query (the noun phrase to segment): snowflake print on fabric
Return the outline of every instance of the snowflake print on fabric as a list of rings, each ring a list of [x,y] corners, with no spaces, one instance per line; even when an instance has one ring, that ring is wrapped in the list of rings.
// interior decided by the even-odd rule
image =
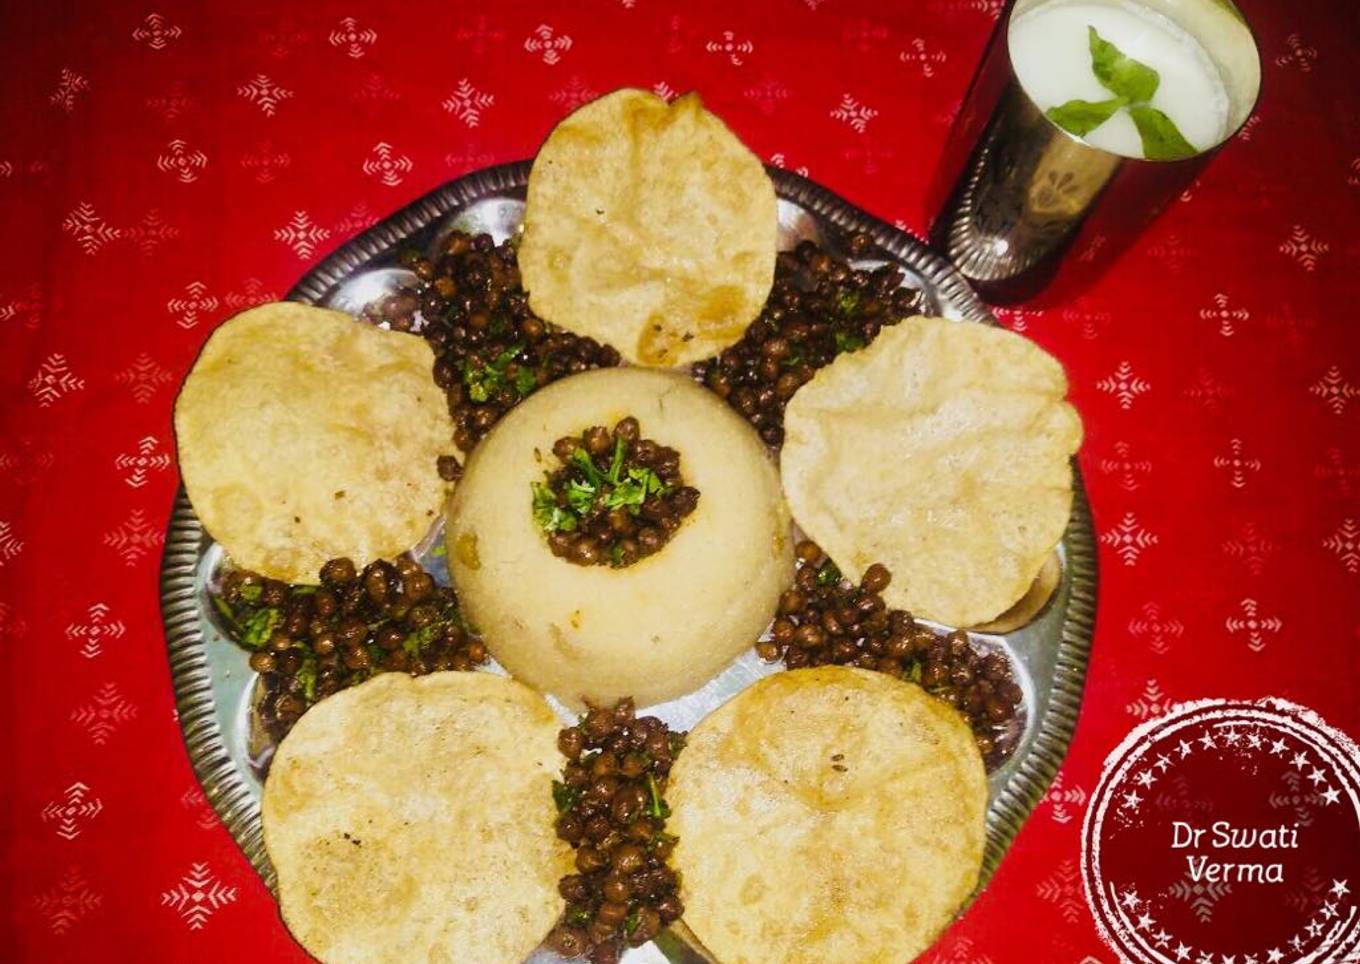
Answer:
[[[252,175],[258,183],[266,184],[275,180],[281,172],[291,165],[291,156],[288,152],[276,149],[271,141],[266,140],[261,142],[252,150],[242,155],[239,162],[240,166]]]
[[[1126,712],[1137,719],[1142,720],[1165,714],[1174,703],[1163,690],[1156,679],[1148,679],[1139,697],[1125,706]]]
[[[560,62],[563,53],[571,49],[573,42],[570,36],[557,34],[550,25],[542,24],[524,41],[523,48],[526,52],[538,55],[544,64],[551,66]]]
[[[173,81],[165,93],[146,98],[144,104],[168,123],[177,120],[180,116],[195,112],[198,108],[198,101],[188,93],[183,81]]]
[[[1130,410],[1138,396],[1151,390],[1151,384],[1135,374],[1130,362],[1122,361],[1111,375],[1096,382],[1096,388],[1114,396],[1123,410]]]
[[[0,520],[0,567],[4,566],[21,553],[25,545],[24,541],[16,537],[9,521]]]
[[[25,329],[34,330],[38,328],[44,316],[46,300],[43,290],[39,284],[35,283],[29,286],[25,292],[0,302],[0,323],[5,323],[18,318]]]
[[[1317,49],[1306,44],[1298,33],[1291,33],[1286,40],[1286,50],[1275,58],[1274,63],[1278,66],[1296,68],[1302,72],[1309,73],[1319,57]]]
[[[104,746],[119,728],[137,716],[137,707],[120,692],[116,683],[106,681],[89,699],[71,712],[70,719],[84,730],[96,746]]]
[[[185,141],[177,139],[169,142],[166,148],[156,159],[157,170],[173,175],[179,182],[187,184],[195,181],[207,164],[207,157],[202,151],[190,147]]]
[[[132,38],[146,45],[150,50],[157,51],[166,49],[171,41],[178,39],[182,34],[181,28],[168,22],[160,13],[153,12],[145,17],[142,23],[135,28],[131,33]]]
[[[1226,399],[1235,395],[1237,389],[1225,383],[1207,368],[1200,367],[1196,372],[1194,379],[1182,392],[1184,396],[1199,404],[1210,412],[1217,412]]]
[[[1064,921],[1070,924],[1076,923],[1085,911],[1086,905],[1082,892],[1081,875],[1075,859],[1068,858],[1060,863],[1054,873],[1039,882],[1035,889],[1036,894],[1042,899],[1055,905]]]
[[[495,102],[495,95],[478,89],[466,77],[459,80],[457,87],[441,104],[444,110],[452,114],[470,129],[479,126],[484,111],[493,106]]]
[[[786,84],[772,77],[765,76],[759,82],[743,91],[743,97],[752,103],[763,114],[767,116],[773,115],[777,108],[789,99],[791,93]]]
[[[1314,466],[1313,473],[1315,477],[1333,482],[1339,495],[1343,497],[1349,497],[1360,490],[1360,463],[1348,461],[1341,448],[1332,446],[1326,451],[1324,462]]]
[[[782,169],[791,170],[803,177],[809,176],[809,168],[805,165],[790,167],[784,154],[782,152],[771,155],[770,159],[770,163]]]
[[[314,254],[319,243],[329,238],[332,234],[328,229],[314,223],[306,210],[297,210],[287,224],[273,232],[274,238],[287,246],[301,259],[308,259]]]
[[[177,239],[182,235],[179,228],[166,222],[158,209],[151,209],[138,224],[126,230],[125,235],[136,244],[144,255],[151,255],[163,245]]]
[[[1138,614],[1131,619],[1128,625],[1128,632],[1135,638],[1146,643],[1153,653],[1160,656],[1169,651],[1172,641],[1180,638],[1184,633],[1185,627],[1178,619],[1164,615],[1160,606],[1154,602],[1148,602],[1142,607]]]
[[[169,453],[160,449],[160,441],[153,436],[146,436],[139,440],[134,451],[121,453],[114,458],[114,467],[125,473],[122,480],[131,488],[140,488],[147,484],[149,471],[166,471],[171,466],[171,457]]]
[[[240,288],[227,293],[223,300],[226,307],[234,313],[259,304],[279,300],[278,292],[266,289],[260,279],[250,277],[243,281]],[[352,213],[351,220],[343,223],[352,226],[345,234],[356,233],[374,222],[377,218],[368,213],[361,203]]]
[[[92,659],[100,655],[106,642],[122,638],[126,632],[126,626],[121,620],[111,617],[111,609],[106,603],[98,602],[89,607],[82,622],[73,622],[64,629],[66,638],[79,644],[78,652],[83,658]]]
[[[1258,576],[1262,574],[1269,559],[1278,547],[1269,539],[1264,536],[1254,522],[1246,522],[1235,536],[1222,543],[1221,548],[1226,555],[1241,562],[1252,576]]]
[[[1224,624],[1229,633],[1245,637],[1247,647],[1253,652],[1261,652],[1267,644],[1266,633],[1277,634],[1283,629],[1283,621],[1277,617],[1264,615],[1257,600],[1247,597],[1240,602],[1241,615],[1228,616]]]
[[[237,86],[236,93],[250,103],[258,106],[266,117],[273,117],[282,101],[295,97],[294,92],[277,84],[266,75],[260,72],[248,83]]]
[[[185,923],[190,931],[201,930],[215,913],[237,900],[237,887],[227,886],[219,880],[206,862],[196,862],[186,874],[172,887],[161,894],[161,905],[173,909]]]
[[[85,381],[72,372],[64,356],[60,353],[53,353],[47,357],[27,383],[27,387],[36,400],[39,407],[47,408],[68,394],[82,390],[86,387]]]
[[[1126,512],[1117,527],[1101,534],[1099,541],[1103,544],[1111,546],[1126,566],[1136,565],[1142,552],[1149,547],[1158,543],[1158,536],[1141,525],[1133,512]]]
[[[913,38],[908,47],[899,52],[898,58],[902,63],[915,66],[923,77],[928,78],[935,76],[936,68],[946,61],[946,53],[942,50],[929,48],[924,38]]]
[[[592,88],[578,75],[572,75],[565,86],[556,90],[549,94],[549,99],[564,111],[569,112],[594,99],[600,94]]]
[[[0,476],[21,486],[32,485],[52,468],[56,458],[51,450],[41,447],[33,436],[24,435],[0,441]]]
[[[1250,313],[1245,309],[1231,307],[1228,297],[1222,293],[1217,293],[1213,299],[1213,306],[1199,311],[1199,318],[1216,323],[1218,333],[1224,337],[1232,337],[1235,332],[1235,325],[1247,321],[1250,317]]]
[[[842,97],[838,105],[830,111],[830,116],[846,124],[857,133],[864,133],[870,121],[878,115],[879,111],[862,103],[847,92]]]
[[[401,184],[405,177],[413,168],[413,163],[407,155],[398,152],[396,148],[384,142],[380,142],[374,146],[370,155],[361,165],[363,172],[385,186],[393,187]]]
[[[712,54],[718,54],[725,57],[732,66],[742,66],[746,57],[753,53],[755,48],[753,42],[748,39],[738,40],[735,33],[729,30],[724,30],[720,39],[708,41],[705,45],[705,50]]]
[[[89,255],[94,255],[106,245],[122,237],[123,231],[110,225],[105,219],[98,215],[92,204],[88,202],[82,202],[64,218],[61,227],[66,233],[72,236],[84,252]]]
[[[164,535],[161,530],[150,524],[144,509],[132,509],[127,520],[103,535],[102,540],[104,545],[114,550],[128,567],[135,566],[163,545]]]
[[[1082,787],[1074,785],[1067,787],[1064,774],[1060,771],[1040,802],[1040,806],[1047,805],[1051,817],[1056,824],[1068,824],[1077,817],[1087,801],[1088,795]]]
[[[41,809],[40,818],[43,823],[51,826],[58,837],[65,840],[74,840],[82,833],[88,823],[94,819],[103,809],[102,801],[84,783],[76,782],[67,788],[60,797],[49,802]]]
[[[1307,272],[1314,272],[1321,257],[1330,251],[1330,244],[1316,238],[1302,226],[1297,224],[1292,227],[1290,234],[1278,247],[1279,252],[1292,258]]]
[[[115,382],[130,388],[134,401],[139,404],[149,403],[160,388],[170,383],[174,377],[170,371],[157,363],[148,352],[141,352],[131,364],[113,375]]]
[[[1236,489],[1243,489],[1248,483],[1248,472],[1255,473],[1262,471],[1262,463],[1260,459],[1246,455],[1244,442],[1238,438],[1234,438],[1229,441],[1226,453],[1212,458],[1212,465],[1225,473],[1231,486]]]
[[[480,14],[471,25],[460,26],[456,34],[457,40],[461,42],[469,42],[472,53],[479,56],[485,54],[493,43],[499,42],[504,39],[506,33],[492,25],[486,16]]]
[[[81,921],[99,908],[103,899],[101,894],[94,890],[78,867],[70,867],[57,882],[39,892],[32,898],[31,903],[37,912],[47,923],[52,934],[59,936],[66,934]]]
[[[1132,447],[1127,441],[1115,441],[1114,447],[1115,457],[1101,459],[1098,464],[1100,472],[1114,478],[1122,489],[1131,492],[1139,488],[1143,477],[1151,473],[1153,469],[1152,461],[1134,458]]]
[[[75,108],[79,95],[89,89],[89,82],[83,75],[67,67],[63,67],[60,72],[59,79],[55,88],[49,96],[50,103],[61,108],[65,113],[70,114]]]
[[[329,35],[329,41],[332,46],[341,49],[352,59],[361,59],[378,39],[376,31],[368,27],[361,27],[354,17],[345,17]]]
[[[1335,531],[1322,541],[1322,545],[1336,555],[1344,570],[1352,576],[1360,572],[1360,525],[1355,518],[1345,518]]]
[[[166,304],[167,311],[176,318],[177,327],[187,330],[195,327],[202,317],[210,315],[219,307],[219,301],[217,297],[208,293],[208,288],[203,282],[194,281],[186,285],[183,296],[169,299]]]
[[[1309,386],[1309,392],[1323,401],[1334,415],[1344,415],[1348,402],[1353,398],[1360,397],[1360,389],[1345,378],[1338,366],[1332,365],[1320,380]]]

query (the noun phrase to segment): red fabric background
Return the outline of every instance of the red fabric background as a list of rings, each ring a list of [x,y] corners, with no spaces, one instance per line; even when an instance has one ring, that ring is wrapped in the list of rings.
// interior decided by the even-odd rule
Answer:
[[[890,221],[923,232],[926,186],[952,116],[1002,4],[999,0],[773,0],[757,3],[661,0],[407,4],[266,3],[77,5],[53,1],[9,5],[0,18],[0,209],[5,229],[0,267],[0,749],[4,749],[2,958],[33,960],[301,960],[268,895],[208,808],[193,778],[176,726],[156,596],[160,540],[176,483],[169,418],[175,388],[212,326],[239,306],[282,294],[309,265],[360,227],[459,173],[531,154],[556,118],[585,97],[625,84],[699,90],[760,155],[798,169]],[[1353,75],[1360,55],[1360,9],[1350,2],[1242,0],[1262,46],[1265,92],[1251,124],[1103,283],[1069,306],[1005,317],[1065,362],[1088,434],[1081,458],[1102,541],[1099,627],[1081,721],[1065,767],[986,891],[932,952],[936,962],[1113,961],[1095,933],[1078,882],[1078,827],[1104,757],[1135,723],[1183,698],[1278,695],[1309,705],[1350,734],[1360,736],[1360,343],[1354,307],[1360,295],[1360,100]],[[846,101],[866,121],[860,131],[832,114]]]

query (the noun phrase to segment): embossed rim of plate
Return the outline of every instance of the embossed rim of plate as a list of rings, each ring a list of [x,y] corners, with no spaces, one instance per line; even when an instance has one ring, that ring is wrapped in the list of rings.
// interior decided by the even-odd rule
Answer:
[[[235,769],[216,722],[208,655],[196,617],[195,572],[204,532],[181,486],[175,499],[162,558],[160,586],[162,615],[180,725],[193,770],[219,817],[268,888],[274,891],[276,876],[263,844],[259,811]],[[1071,516],[1063,538],[1070,589],[1047,710],[1037,723],[1034,741],[988,806],[986,848],[976,896],[988,882],[1008,847],[1049,787],[1067,751],[1080,707],[1094,625],[1097,573],[1093,528],[1082,477],[1074,464],[1074,496]],[[352,273],[386,254],[432,223],[496,192],[522,189],[528,183],[530,160],[482,169],[456,179],[418,199],[348,241],[307,273],[288,293],[287,299],[314,305]],[[846,231],[867,231],[880,247],[931,284],[965,319],[992,324],[996,321],[957,269],[919,240],[856,207],[808,179],[779,168],[766,167],[779,196],[808,209]]]

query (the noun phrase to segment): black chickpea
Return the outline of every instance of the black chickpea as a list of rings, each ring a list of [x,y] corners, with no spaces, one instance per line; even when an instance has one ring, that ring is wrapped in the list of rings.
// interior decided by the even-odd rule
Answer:
[[[768,637],[756,643],[757,656],[770,663],[782,658],[789,669],[828,664],[851,665],[917,681],[929,692],[959,709],[967,717],[988,768],[996,766],[1012,748],[1023,693],[1012,678],[1009,662],[1001,652],[981,653],[962,630],[944,636],[916,623],[908,612],[887,609],[881,594],[891,581],[891,573],[879,562],[866,568],[857,586],[845,580],[816,544],[804,540],[794,550],[798,563],[793,586],[783,593]]]
[[[453,589],[439,586],[409,554],[391,561],[377,560],[359,571],[351,559],[330,559],[320,569],[320,586],[290,586],[241,569],[228,572],[214,601],[234,641],[251,651],[249,666],[260,675],[264,690],[259,710],[266,730],[277,743],[306,709],[321,698],[365,680],[376,672],[397,671],[419,674],[441,669],[471,669],[487,660],[485,645],[465,624]]]
[[[613,964],[627,945],[642,945],[683,914],[678,878],[666,863],[676,840],[664,832],[669,811],[663,797],[671,765],[683,744],[683,735],[670,732],[662,721],[650,717],[636,718],[632,700],[622,700],[611,708],[593,707],[577,725],[560,731],[558,745],[567,760],[560,780],[553,785],[558,812],[557,835],[575,847],[576,873],[563,878],[558,887],[568,907],[548,938],[548,945],[564,956],[588,956],[592,964]]]

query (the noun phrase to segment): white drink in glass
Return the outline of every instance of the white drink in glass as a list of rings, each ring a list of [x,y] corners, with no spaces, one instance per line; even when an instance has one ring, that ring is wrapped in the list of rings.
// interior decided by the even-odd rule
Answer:
[[[1101,103],[1115,96],[1098,81],[1092,67],[1089,34],[1091,28],[1125,55],[1158,72],[1160,83],[1148,104],[1168,116],[1191,146],[1203,152],[1223,141],[1237,124],[1230,125],[1231,105],[1228,89],[1214,59],[1191,33],[1163,14],[1136,0],[1056,0],[1017,14],[1010,23],[1008,41],[1012,65],[1020,85],[1042,112],[1075,99]],[[1081,138],[1091,146],[1127,157],[1144,158],[1144,145],[1127,110],[1121,109]]]

